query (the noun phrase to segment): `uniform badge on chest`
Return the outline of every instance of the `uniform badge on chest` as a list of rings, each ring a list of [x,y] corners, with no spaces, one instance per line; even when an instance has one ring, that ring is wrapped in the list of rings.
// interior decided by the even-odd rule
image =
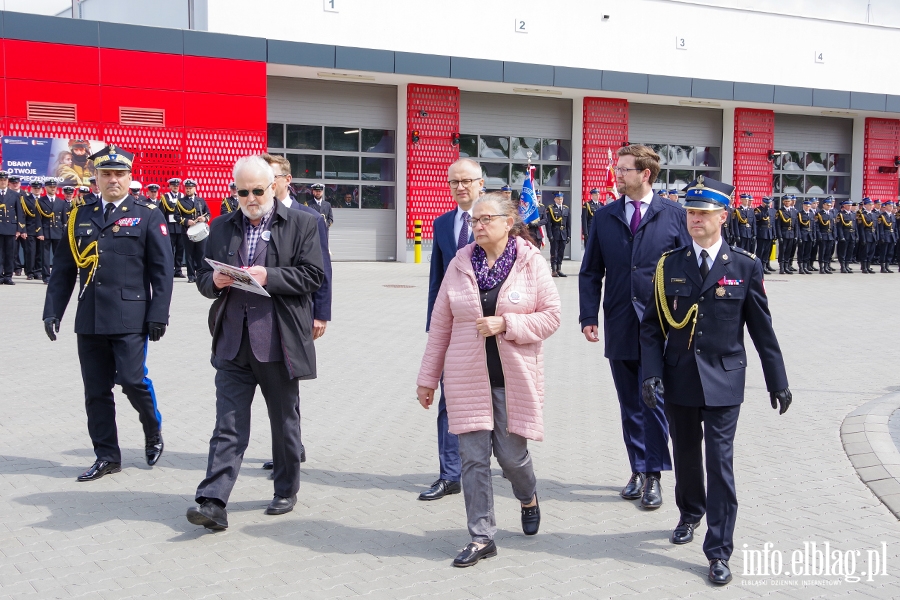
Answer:
[[[725,288],[720,286],[718,287],[717,287],[715,292],[716,296],[720,297],[724,297],[726,293]]]

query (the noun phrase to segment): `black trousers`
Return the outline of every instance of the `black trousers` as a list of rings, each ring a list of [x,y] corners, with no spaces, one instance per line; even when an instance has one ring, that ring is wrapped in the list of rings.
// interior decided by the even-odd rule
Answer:
[[[882,264],[890,263],[893,257],[894,245],[894,241],[889,241],[885,242],[879,242],[879,262]]]
[[[24,269],[24,261],[26,241],[24,238],[20,237],[17,240],[15,256],[16,258],[15,266],[16,270]]]
[[[733,551],[733,536],[738,505],[733,472],[733,443],[741,405],[722,407],[692,407],[676,405],[668,401],[665,406],[673,446],[675,481],[675,499],[683,522],[698,523],[705,514],[708,528],[703,547],[707,559],[730,559]],[[706,454],[705,471],[709,487],[704,487],[704,437]]]
[[[807,264],[814,259],[813,250],[814,242],[811,240],[801,240],[798,241],[799,252],[798,250],[798,261],[804,264]]]
[[[560,268],[564,255],[567,242],[566,240],[562,240],[552,239],[550,242],[551,264],[554,268]]]
[[[877,242],[871,241],[859,240],[858,259],[861,262],[872,263],[874,260],[877,248]]]
[[[12,278],[15,269],[16,259],[18,249],[15,234],[9,235],[0,235],[0,279]]]
[[[300,437],[299,380],[291,379],[283,361],[262,363],[253,354],[245,325],[239,352],[233,360],[224,360],[213,355],[211,361],[216,370],[216,424],[211,438],[206,477],[197,488],[196,497],[199,504],[205,498],[216,499],[226,504],[238,476],[244,453],[249,443],[251,419],[251,406],[257,386],[261,389],[266,403],[271,428],[274,488],[274,494],[284,497],[295,495],[299,488],[301,442]]]
[[[779,239],[778,260],[780,264],[792,262],[796,248],[796,238],[783,238]]]
[[[41,259],[41,279],[45,281],[49,281],[52,263],[52,259],[60,240],[53,240],[45,238],[44,240],[38,240],[37,243],[38,249]]]
[[[37,245],[38,241],[35,236],[29,234],[26,239],[22,241],[24,252],[24,267],[26,276],[30,276],[39,277],[41,267],[37,253]]]
[[[770,239],[764,239],[758,238],[756,241],[757,256],[759,256],[764,266],[770,264],[770,259],[773,241]]]
[[[155,391],[146,366],[148,336],[141,334],[99,335],[77,334],[77,344],[84,385],[88,429],[97,459],[113,462],[121,462],[115,417],[116,411],[113,390],[115,384],[121,385],[124,393],[139,415],[145,436],[154,435],[161,430],[162,418],[158,410]]]
[[[205,255],[207,239],[196,242],[191,241],[185,233],[185,251],[188,273],[189,277],[194,277],[196,272],[198,271],[203,261]]]
[[[817,242],[818,248],[818,260],[821,265],[828,266],[832,259],[835,243],[833,240],[820,240]]]
[[[171,225],[169,229],[174,255],[174,273],[181,273],[183,268],[183,263],[186,235],[182,233],[173,233]]]
[[[736,241],[738,247],[749,252],[753,253],[754,249],[754,238],[750,237],[739,237]]]

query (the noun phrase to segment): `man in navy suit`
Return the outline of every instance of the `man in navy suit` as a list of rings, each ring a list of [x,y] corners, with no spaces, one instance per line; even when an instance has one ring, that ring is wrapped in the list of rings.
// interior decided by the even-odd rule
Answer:
[[[691,241],[686,229],[683,207],[677,203],[655,194],[651,186],[659,172],[659,157],[649,146],[631,145],[619,149],[616,173],[618,191],[624,195],[595,212],[593,227],[589,233],[579,276],[580,324],[587,342],[598,342],[598,316],[604,276],[607,284],[603,297],[605,354],[609,361],[620,405],[623,434],[632,474],[620,496],[629,500],[641,499],[643,508],[654,509],[662,505],[661,472],[672,468],[668,448],[668,429],[662,400],[651,410],[641,400],[641,382],[640,319],[652,300],[652,279],[655,267],[663,252],[683,245]]]
[[[792,399],[782,355],[774,331],[766,297],[763,264],[756,256],[724,241],[719,231],[726,218],[734,187],[702,176],[688,186],[686,194],[687,223],[692,242],[666,253],[656,266],[654,303],[646,309],[641,326],[644,403],[656,409],[665,390],[665,410],[672,435],[675,470],[675,498],[681,517],[669,540],[676,545],[692,542],[694,529],[705,514],[708,527],[703,547],[709,566],[708,578],[715,584],[724,585],[733,579],[728,564],[733,548],[733,535],[738,507],[733,472],[733,442],[744,391],[747,360],[743,334],[745,325],[758,352],[773,410],[780,405],[780,415],[788,409]],[[705,444],[705,472],[708,488],[704,486],[704,440]]]
[[[470,220],[474,203],[478,198],[484,184],[481,166],[474,159],[462,158],[450,165],[448,172],[449,189],[458,207],[434,219],[433,225],[433,242],[430,268],[426,331],[430,329],[430,318],[445,272],[458,250],[473,241]],[[441,381],[441,395],[438,405],[437,423],[440,475],[430,488],[419,495],[420,500],[437,500],[449,494],[458,494],[461,490],[460,478],[461,468],[457,436],[450,433],[443,386]]]
[[[324,335],[327,325],[331,318],[332,290],[332,268],[328,240],[328,229],[325,222],[317,211],[296,201],[290,194],[290,184],[292,180],[289,161],[285,157],[272,155],[266,153],[261,156],[272,168],[275,176],[275,200],[290,208],[306,212],[317,218],[317,225],[324,266],[325,276],[322,285],[313,295],[313,341]],[[300,463],[306,462],[305,448],[301,440],[300,449]],[[274,461],[265,461],[262,469],[274,470]]]

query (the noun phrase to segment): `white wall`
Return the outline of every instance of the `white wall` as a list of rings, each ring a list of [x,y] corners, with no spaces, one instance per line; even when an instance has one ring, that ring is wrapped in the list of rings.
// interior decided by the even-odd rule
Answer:
[[[432,0],[334,0],[340,12],[323,11],[323,0],[209,0],[209,31],[259,36],[294,41],[633,72],[806,87],[900,94],[900,78],[890,76],[900,34],[896,28],[812,19],[665,0],[458,0],[449,3]],[[527,20],[529,34],[514,32],[515,19]],[[684,36],[688,43],[688,50],[675,49],[675,36]],[[814,63],[814,52],[825,52],[825,64]]]

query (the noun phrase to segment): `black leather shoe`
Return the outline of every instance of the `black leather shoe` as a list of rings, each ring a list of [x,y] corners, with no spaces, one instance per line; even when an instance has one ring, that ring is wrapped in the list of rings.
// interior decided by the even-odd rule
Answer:
[[[440,479],[435,481],[429,490],[420,493],[418,499],[425,501],[436,500],[442,498],[446,495],[457,494],[461,492],[461,486],[460,482]]]
[[[145,437],[145,452],[147,464],[152,467],[157,463],[163,452],[164,444],[161,432],[160,432],[152,436]]]
[[[458,567],[468,567],[474,565],[483,558],[493,557],[497,555],[496,543],[492,540],[478,550],[476,543],[472,542],[467,545],[458,555],[453,561],[453,566]]]
[[[557,272],[558,277],[561,277],[564,278],[568,276],[562,272],[562,271],[558,269]]]
[[[711,582],[718,585],[725,585],[732,581],[732,575],[726,559],[712,559],[709,564],[709,572],[708,577]]]
[[[687,523],[682,520],[680,520],[675,529],[674,529],[670,538],[671,543],[677,545],[681,545],[689,543],[693,541],[694,530],[698,524]]]
[[[174,275],[175,278],[185,278],[186,276],[181,272],[176,272]]]
[[[295,494],[288,498],[275,495],[272,501],[264,512],[269,515],[281,515],[292,511],[297,501],[297,495]]]
[[[102,460],[97,460],[88,470],[77,477],[77,481],[81,482],[92,481],[99,479],[107,474],[116,473],[121,471],[121,463]]]
[[[629,481],[620,493],[621,497],[628,500],[633,500],[641,498],[643,491],[645,480],[644,473],[633,473]]]
[[[16,276],[21,276],[22,274],[22,269],[15,269],[14,274]]]
[[[13,282],[12,278],[7,278],[0,281],[0,283],[2,283],[4,285],[15,285],[14,280]]]
[[[521,506],[521,516],[522,528],[525,535],[534,535],[538,533],[541,518],[539,506],[536,494],[534,495],[535,505],[530,507]]]
[[[658,509],[663,503],[660,479],[653,475],[649,475],[646,479],[641,500],[641,506],[646,509]]]
[[[188,521],[195,525],[199,525],[214,531],[219,531],[227,529],[228,525],[227,518],[227,511],[210,500],[206,500],[201,505],[192,507],[187,510],[186,516]]]
[[[265,470],[273,470],[274,468],[274,461],[269,461],[263,462],[262,469]]]

